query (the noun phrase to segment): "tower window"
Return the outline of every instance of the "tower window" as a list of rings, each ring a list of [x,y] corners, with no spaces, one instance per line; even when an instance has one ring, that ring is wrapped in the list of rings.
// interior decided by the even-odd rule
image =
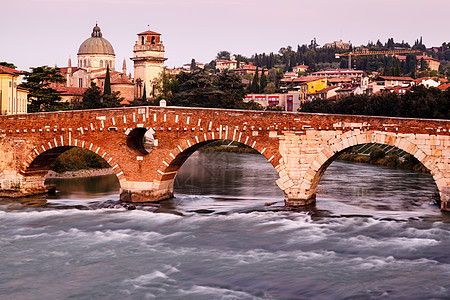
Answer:
[[[86,67],[87,66],[87,62],[85,58],[84,63],[84,67]]]
[[[103,60],[100,60],[100,66],[102,69],[103,65]]]
[[[153,36],[151,40],[151,44],[155,44],[156,42],[156,40],[154,36]]]
[[[141,37],[142,45],[144,45],[144,36]]]

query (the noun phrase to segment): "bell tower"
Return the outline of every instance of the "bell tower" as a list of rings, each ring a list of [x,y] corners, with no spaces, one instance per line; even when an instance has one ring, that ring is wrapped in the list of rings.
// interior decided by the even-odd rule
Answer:
[[[136,98],[142,98],[142,93],[145,89],[148,98],[152,94],[156,79],[164,69],[164,61],[168,59],[164,57],[165,50],[161,40],[161,34],[151,31],[146,31],[138,34],[138,39],[133,48],[134,56],[130,59],[134,61],[134,79],[137,84],[136,89]]]

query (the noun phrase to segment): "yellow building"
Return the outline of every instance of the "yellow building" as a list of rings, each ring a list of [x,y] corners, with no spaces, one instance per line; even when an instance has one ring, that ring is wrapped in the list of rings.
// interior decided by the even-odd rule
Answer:
[[[328,82],[327,83],[327,78],[321,77],[303,76],[305,77],[301,77],[293,79],[292,81],[296,86],[293,88],[297,89],[303,86],[303,85],[307,85],[307,90],[305,91],[307,94],[314,93],[328,87],[327,86]]]
[[[23,72],[10,68],[4,66],[0,66],[0,114],[4,115],[17,114],[27,113],[27,99],[28,91],[18,86],[21,82],[21,76]]]

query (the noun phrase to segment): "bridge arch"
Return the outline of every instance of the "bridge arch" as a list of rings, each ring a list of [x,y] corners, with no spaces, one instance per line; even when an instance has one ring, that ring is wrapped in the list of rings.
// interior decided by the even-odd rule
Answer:
[[[255,150],[266,158],[269,163],[274,167],[278,174],[280,166],[279,163],[281,155],[278,150],[278,145],[274,145],[269,147],[262,145],[258,145],[258,141],[253,137],[251,136],[251,132],[238,135],[234,135],[230,138],[219,138],[212,133],[199,135],[196,135],[188,139],[184,139],[179,141],[178,145],[171,150],[168,156],[164,159],[162,161],[158,167],[158,176],[154,183],[155,189],[161,190],[172,195],[176,176],[179,170],[186,160],[196,151],[207,144],[220,140],[227,140],[243,144]]]
[[[123,171],[118,161],[105,149],[87,140],[74,140],[66,141],[62,135],[60,139],[55,138],[43,141],[43,142],[33,147],[32,150],[27,153],[26,158],[21,167],[20,172],[24,179],[24,185],[29,189],[37,188],[42,190],[48,172],[51,166],[58,156],[70,149],[78,147],[92,152],[96,154],[104,160],[114,171],[121,187],[126,181]]]
[[[402,150],[418,159],[430,172],[442,198],[444,189],[447,184],[444,176],[445,170],[439,169],[439,163],[434,157],[426,154],[426,150],[421,148],[421,145],[410,140],[406,137],[400,136],[393,133],[376,132],[374,133],[356,133],[350,132],[339,138],[331,139],[327,142],[327,146],[322,149],[314,158],[302,181],[302,192],[309,199],[315,198],[317,187],[323,175],[330,164],[342,153],[353,146],[370,143],[374,143],[383,144],[395,147]]]

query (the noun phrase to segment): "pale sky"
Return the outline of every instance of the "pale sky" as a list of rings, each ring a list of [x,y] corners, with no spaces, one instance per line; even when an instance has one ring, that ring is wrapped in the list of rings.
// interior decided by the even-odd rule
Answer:
[[[0,20],[0,61],[13,62],[21,71],[33,66],[66,66],[70,56],[75,67],[78,49],[81,43],[89,37],[97,20],[105,38],[113,45],[116,56],[116,69],[121,69],[123,58],[127,60],[128,72],[132,72],[132,49],[139,33],[148,29],[161,33],[167,56],[166,66],[173,67],[188,63],[194,58],[199,62],[209,63],[219,51],[224,50],[250,57],[253,53],[274,52],[289,45],[296,49],[297,44],[309,43],[315,37],[319,45],[336,40],[351,41],[353,45],[359,45],[379,39],[384,43],[391,36],[396,41],[404,40],[411,44],[422,35],[425,46],[439,46],[444,42],[450,42],[449,29],[450,0],[419,1],[415,0],[379,0],[375,1],[353,0],[324,0],[320,1],[282,0],[274,1],[262,0],[37,0],[0,0],[2,16]]]

